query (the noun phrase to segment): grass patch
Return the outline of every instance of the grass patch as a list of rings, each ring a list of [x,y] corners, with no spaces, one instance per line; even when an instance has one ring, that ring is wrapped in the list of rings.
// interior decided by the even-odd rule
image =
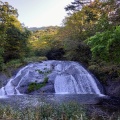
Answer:
[[[113,112],[110,114],[105,114],[108,112],[102,113],[100,115],[99,111],[91,111],[89,116],[87,106],[85,106],[78,104],[74,102],[69,102],[71,103],[61,104],[55,105],[46,103],[42,105],[34,107],[27,107],[20,109],[22,108],[17,109],[13,107],[2,105],[0,105],[0,119],[3,120],[119,120],[120,116],[120,112],[119,111]]]
[[[77,103],[68,103],[70,104],[57,105],[43,104],[45,105],[34,107],[27,107],[23,109],[17,109],[17,110],[8,106],[1,107],[0,105],[0,119],[11,120],[88,120],[84,110],[81,106],[76,104]]]

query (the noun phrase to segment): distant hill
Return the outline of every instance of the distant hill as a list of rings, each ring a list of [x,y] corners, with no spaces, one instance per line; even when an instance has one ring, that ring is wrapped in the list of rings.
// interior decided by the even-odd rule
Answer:
[[[41,30],[52,29],[56,29],[60,27],[58,26],[49,26],[47,27],[34,27],[26,28],[29,30],[34,32],[35,31]]]

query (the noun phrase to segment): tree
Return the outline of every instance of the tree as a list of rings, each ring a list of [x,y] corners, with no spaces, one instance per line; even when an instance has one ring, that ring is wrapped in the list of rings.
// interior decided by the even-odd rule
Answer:
[[[4,61],[6,62],[12,59],[20,58],[24,56],[25,54],[25,52],[27,48],[27,42],[30,35],[30,32],[24,28],[23,28],[21,24],[18,20],[18,18],[17,20],[18,14],[17,9],[16,9],[10,5],[9,4],[9,3],[0,1],[0,58],[1,56],[3,63]]]
[[[1,1],[0,2],[0,22],[3,23],[9,24],[9,17],[12,16],[18,17],[18,14],[17,9],[16,9],[10,5],[8,4],[10,3],[6,2],[5,3]]]
[[[88,4],[92,1],[90,0],[73,0],[75,1],[70,3],[72,4],[67,5],[65,8],[65,10],[70,12],[70,11],[74,12],[79,11],[81,10],[83,6]]]
[[[120,46],[119,48],[120,42],[120,26],[117,26],[116,28],[112,30],[108,30],[104,32],[100,33],[95,33],[97,34],[93,36],[88,39],[87,40],[88,45],[90,45],[91,50],[93,59],[97,60],[101,60],[109,62],[118,63],[120,63]]]
[[[30,33],[28,30],[23,31],[19,29],[13,25],[14,26],[9,27],[6,31],[7,36],[6,40],[6,44],[4,46],[4,50],[5,48],[4,53],[4,57],[5,61],[9,61],[7,60],[22,58],[24,56],[25,56],[26,51],[27,47],[27,44]]]
[[[92,1],[85,1],[75,0],[72,4],[73,9],[69,8],[69,4],[68,7],[66,10],[73,10],[73,13],[65,18],[63,22],[64,25],[59,35],[60,35],[60,39],[62,39],[64,48],[66,52],[66,56],[68,59],[82,61],[80,62],[84,61],[82,56],[86,57],[85,59],[89,60],[91,58],[91,54],[90,49],[88,45],[86,45],[85,40],[90,37],[95,35],[97,33],[95,32],[100,32],[100,33],[114,28],[112,27],[119,24],[119,22],[114,20],[114,16],[110,17],[109,18],[109,13],[116,11],[116,7],[117,9],[117,11],[119,11],[119,9],[115,1],[111,0],[112,1],[102,1],[98,0]],[[120,16],[119,14],[117,14],[116,18],[120,18],[117,16]],[[81,8],[78,6],[82,6]],[[83,4],[81,3],[84,2]]]
[[[51,49],[55,49],[58,48],[59,50],[60,44],[59,45],[60,41],[58,41],[56,36],[57,36],[58,31],[59,27],[55,27],[52,26],[44,28],[44,30],[40,30],[33,32],[33,33],[29,42],[30,42],[33,52],[34,50],[35,55],[41,56],[45,56],[49,50],[50,51]]]

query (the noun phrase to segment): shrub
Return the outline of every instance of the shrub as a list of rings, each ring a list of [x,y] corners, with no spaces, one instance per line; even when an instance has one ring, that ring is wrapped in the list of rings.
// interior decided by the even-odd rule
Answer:
[[[44,86],[45,86],[45,85],[44,81],[43,83],[36,83],[32,82],[34,83],[30,83],[28,87],[28,92],[32,92],[39,89]]]
[[[0,56],[0,72],[3,68],[4,62],[3,57]]]
[[[48,77],[45,76],[44,81],[42,83],[38,83],[34,82],[30,83],[28,87],[28,92],[32,92],[41,88],[45,86],[48,82]]]
[[[117,26],[115,29],[106,31],[102,33],[96,33],[96,36],[95,34],[92,38],[91,36],[89,39],[87,39],[88,46],[89,44],[91,49],[93,59],[97,59],[97,60],[99,59],[104,61],[116,63],[120,63],[120,46],[119,48],[120,42],[120,26]]]
[[[45,57],[34,57],[36,56],[32,57],[24,58],[23,61],[24,63],[37,62],[43,61],[48,59]]]

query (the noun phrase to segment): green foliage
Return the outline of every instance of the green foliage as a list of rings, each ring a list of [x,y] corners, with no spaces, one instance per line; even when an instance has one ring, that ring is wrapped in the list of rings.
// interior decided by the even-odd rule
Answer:
[[[26,50],[28,46],[27,45],[28,39],[30,35],[30,32],[26,30],[22,31],[15,27],[16,26],[11,26],[11,27],[7,29],[6,34],[7,32],[7,40],[6,38],[7,44],[5,46],[5,59],[9,59],[7,60],[12,59],[20,58],[24,57],[27,51]],[[14,43],[14,47],[13,45]]]
[[[32,92],[39,89],[47,84],[43,82],[44,83],[30,83],[28,87],[28,92]]]
[[[59,29],[59,27],[54,27],[50,26],[52,27],[46,27],[46,28],[42,30],[34,31],[29,41],[29,43],[34,54],[34,55],[39,56],[46,56],[49,51],[54,48],[60,48],[60,42],[55,39],[55,35],[56,36]]]
[[[28,58],[16,59],[11,60],[5,63],[4,63],[2,58],[1,60],[1,65],[0,63],[1,66],[0,71],[2,71],[6,73],[10,78],[11,76],[12,71],[20,67],[30,63],[33,62],[40,62],[48,59],[45,57],[30,57],[32,58]]]
[[[74,12],[65,18],[63,22],[64,26],[64,27],[60,29],[58,33],[60,37],[57,39],[62,39],[62,43],[63,47],[64,48],[66,53],[65,55],[66,59],[71,60],[76,60],[81,62],[84,63],[86,59],[86,63],[88,63],[91,58],[91,53],[89,47],[85,42],[85,40],[92,36],[97,35],[97,40],[99,37],[102,39],[102,37],[101,37],[98,35],[100,33],[108,30],[108,33],[106,32],[106,38],[104,34],[104,39],[106,39],[108,38],[111,33],[110,29],[111,30],[114,26],[119,25],[119,22],[114,20],[113,18],[114,16],[116,20],[117,19],[119,15],[120,17],[119,10],[120,9],[113,0],[109,1],[104,1],[96,0],[86,5],[81,7],[80,10],[78,7],[78,11],[74,11],[74,8],[73,10]],[[100,44],[92,49],[90,49],[96,53],[92,54],[94,56],[95,54],[99,56],[103,59],[107,60],[108,59],[106,55],[108,55],[109,50],[105,50],[107,49],[105,45],[108,43],[106,42],[102,43],[100,43]],[[77,3],[76,2],[76,1],[72,3],[74,7],[77,4],[81,5],[82,2],[79,3],[79,0]],[[98,40],[96,42],[95,38],[94,41],[93,40],[92,44],[95,44]],[[112,15],[112,14],[115,10],[116,12],[116,13]],[[100,53],[100,51],[104,51],[104,53]],[[68,6],[68,11],[69,9],[69,4]],[[99,40],[101,41],[104,42],[102,41],[104,40]],[[74,4],[75,2],[76,4],[75,5]],[[98,50],[99,52],[99,53],[97,52]],[[98,32],[98,34],[97,34],[96,33]],[[75,8],[76,10],[76,7]],[[83,58],[85,59],[82,59]]]
[[[88,45],[90,45],[91,50],[93,59],[99,59],[110,62],[120,63],[120,46],[119,48],[120,42],[120,26],[117,26],[114,30],[108,31],[106,31],[102,33],[95,33],[97,34],[92,37],[88,39],[87,40]]]
[[[0,56],[0,71],[2,71],[4,67],[4,62],[3,57]]]
[[[22,61],[19,59],[15,59],[13,60],[12,60],[6,63],[6,68],[13,68],[11,67],[15,68],[18,68],[23,65]]]
[[[117,67],[115,67],[113,71],[110,64],[112,64],[116,66],[120,63],[120,46],[119,48],[120,42],[120,20],[119,22],[120,14],[120,7],[116,3],[114,0],[103,1],[97,0],[92,1],[88,4],[77,8],[77,6],[80,6],[83,1],[79,1],[74,0],[74,2],[69,5],[64,9],[69,10],[73,10],[64,20],[63,22],[64,26],[59,30],[58,35],[58,40],[62,41],[63,48],[65,52],[64,58],[68,60],[75,60],[83,63],[83,64],[88,66],[91,71],[101,80],[105,81],[108,79],[108,75],[113,77],[110,77],[115,80],[119,78],[119,71]],[[116,74],[117,73],[116,77],[112,76],[112,74]],[[107,63],[103,65],[102,64],[103,62]],[[95,62],[92,65],[91,62]],[[109,63],[108,65],[106,64]]]
[[[46,57],[42,57],[34,56],[32,57],[27,57],[23,58],[22,62],[26,64],[33,62],[40,62],[48,59]]]
[[[10,18],[9,20],[10,16],[14,16],[17,17],[18,15],[17,9],[16,9],[10,5],[9,4],[8,2],[4,2],[0,1],[0,19],[1,17],[0,22],[8,24],[11,24],[9,22]]]
[[[6,34],[7,34],[6,43],[4,46],[5,46],[4,49],[5,49],[4,52],[4,57],[6,61],[11,59],[15,59],[20,58],[23,56],[22,51],[22,46],[23,48],[22,43],[23,45],[22,41],[23,43],[22,38],[23,35],[20,30],[13,26],[11,26],[11,27],[7,29]]]
[[[3,50],[4,49],[0,48],[0,72],[2,70],[4,62],[3,55]]]
[[[34,82],[29,84],[28,88],[28,92],[32,92],[41,88],[42,87],[44,87],[48,82],[48,77],[45,77],[43,82],[41,83],[36,83]]]
[[[8,2],[3,3],[5,2],[0,1],[0,68],[2,71],[2,65],[3,67],[4,63],[14,59],[21,59],[25,56],[28,51],[27,52],[28,48],[28,40],[31,33],[29,33],[31,32],[22,27],[21,23],[19,22],[17,18],[18,16],[17,10],[10,5],[9,4]]]
[[[100,60],[96,60],[98,61],[91,61],[89,64],[89,65],[88,69],[100,80],[103,84],[107,84],[107,80],[116,81],[118,81],[120,78],[120,68],[118,64],[114,64],[109,62],[107,62]]]

